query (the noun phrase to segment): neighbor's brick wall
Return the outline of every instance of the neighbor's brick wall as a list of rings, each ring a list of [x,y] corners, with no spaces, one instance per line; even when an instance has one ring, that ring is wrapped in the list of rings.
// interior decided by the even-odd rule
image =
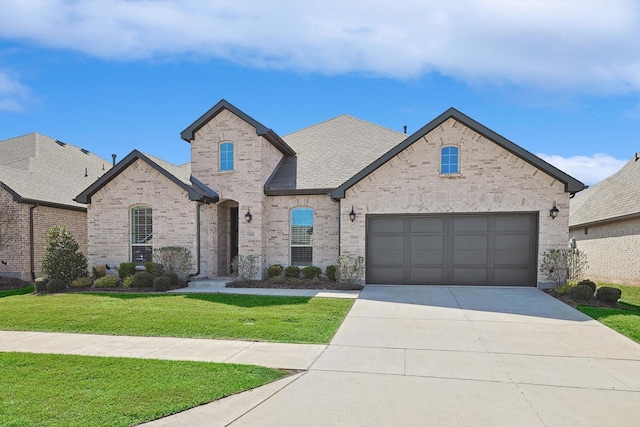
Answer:
[[[13,239],[12,243],[6,249],[0,249],[0,259],[8,264],[6,266],[0,262],[0,274],[13,276],[30,280],[29,273],[29,252],[28,215],[24,220],[24,206],[13,201],[13,197],[0,185],[0,209],[7,209],[16,212],[18,216],[18,220],[16,228],[12,230]]]
[[[563,184],[451,118],[375,171],[346,192],[346,197],[341,204],[342,233],[341,251],[342,255],[365,256],[365,214],[420,213],[539,212],[539,233],[538,266],[542,259],[542,254],[549,249],[566,248],[568,239],[569,194],[565,193]],[[455,176],[440,176],[440,148],[446,145],[457,145],[460,149],[460,174]],[[549,212],[555,199],[560,212],[556,220],[550,219]],[[352,205],[359,216],[353,223],[347,218]],[[538,273],[538,281],[546,281],[545,277]]]
[[[131,262],[130,245],[130,208],[137,205],[147,205],[152,208],[153,228],[153,247],[176,246],[187,247],[191,252],[195,263],[196,256],[196,215],[197,203],[188,200],[188,194],[142,160],[137,160],[117,176],[107,185],[94,194],[88,207],[89,266],[101,264],[118,265],[123,262]]]
[[[262,239],[269,225],[265,220],[266,213],[264,185],[282,157],[281,153],[267,141],[256,134],[256,129],[227,110],[223,110],[195,133],[194,139],[191,143],[192,165],[192,175],[219,193],[220,201],[232,200],[238,203],[239,211],[239,255],[258,255],[263,272],[267,261],[266,239]],[[234,142],[234,171],[219,172],[219,143],[225,141]],[[210,219],[216,224],[225,218],[227,214],[210,212]],[[251,224],[244,221],[244,215],[249,209],[253,216]],[[219,203],[213,210],[225,208]],[[212,265],[220,265],[221,259]]]
[[[614,283],[640,285],[640,218],[636,218],[605,224],[588,227],[587,235],[584,228],[571,228],[570,233],[570,238],[575,238],[577,242],[577,247],[586,254],[589,267],[586,271],[586,275],[590,280]]]
[[[339,205],[326,195],[314,195],[310,196],[267,196],[267,207],[268,229],[266,234],[267,254],[267,265],[275,264],[290,265],[290,210],[297,207],[309,207],[314,209],[314,232],[312,237],[313,247],[313,265],[321,267],[323,271],[326,266],[336,263],[339,248],[338,235]]]

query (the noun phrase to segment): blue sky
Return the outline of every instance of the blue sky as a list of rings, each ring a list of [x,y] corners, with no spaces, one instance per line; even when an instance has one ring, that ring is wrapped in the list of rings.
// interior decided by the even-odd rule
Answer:
[[[399,131],[406,125],[410,134],[451,106],[590,185],[614,173],[640,149],[640,2],[626,1],[374,1],[126,1],[0,0],[0,140],[35,131],[81,147],[110,160],[113,152],[121,158],[135,148],[177,164],[189,162],[189,146],[178,134],[223,97],[282,136],[344,113]]]

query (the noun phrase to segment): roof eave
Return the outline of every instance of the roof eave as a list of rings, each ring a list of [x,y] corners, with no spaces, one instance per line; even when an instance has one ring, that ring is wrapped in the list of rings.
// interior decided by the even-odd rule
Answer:
[[[270,196],[282,196],[305,195],[329,195],[335,189],[331,188],[318,188],[314,189],[265,189],[264,191],[265,195]]]
[[[633,219],[640,218],[640,212],[636,212],[630,214],[614,217],[604,219],[569,225],[569,229],[572,230],[579,229],[612,223],[620,221],[629,220]]]

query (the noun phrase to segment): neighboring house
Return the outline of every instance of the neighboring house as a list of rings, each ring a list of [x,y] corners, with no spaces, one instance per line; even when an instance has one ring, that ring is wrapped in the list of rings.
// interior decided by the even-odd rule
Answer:
[[[0,251],[0,275],[19,277],[25,280],[31,280],[40,275],[41,263],[47,230],[54,226],[66,226],[79,244],[82,252],[87,254],[87,241],[86,206],[72,200],[80,191],[111,168],[111,163],[81,148],[73,146],[37,133],[32,133],[27,135],[0,141],[0,209],[14,211],[17,215],[17,223],[11,226],[12,231],[7,230],[14,238],[10,245]]]
[[[586,254],[589,267],[585,275],[593,280],[616,283],[640,285],[640,153],[637,153],[619,172],[601,182],[577,194],[571,201],[569,222],[571,238],[576,240],[577,248]]]
[[[282,137],[223,99],[180,134],[191,146],[191,164],[178,167],[135,150],[77,197],[77,201],[88,204],[89,254],[90,264],[115,264],[130,260],[141,262],[150,259],[153,248],[165,246],[186,246],[197,261],[193,273],[199,277],[229,276],[235,255],[255,255],[263,272],[269,264],[326,266],[335,263],[339,255],[366,257],[366,283],[509,285],[533,286],[546,279],[538,275],[538,267],[544,250],[567,247],[569,195],[584,189],[583,184],[454,109],[448,110],[410,136],[344,115]],[[549,214],[554,205],[560,211],[554,220]]]

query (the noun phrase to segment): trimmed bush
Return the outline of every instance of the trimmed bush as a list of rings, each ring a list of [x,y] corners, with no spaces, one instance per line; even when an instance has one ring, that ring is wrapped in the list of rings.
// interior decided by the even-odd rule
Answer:
[[[47,289],[47,285],[49,281],[49,278],[40,278],[36,279],[34,284],[36,292],[41,293],[46,293]]]
[[[133,280],[130,287],[137,288],[153,288],[153,283],[155,276],[145,271],[135,273],[133,276]]]
[[[577,285],[570,290],[569,294],[574,300],[581,301],[586,301],[590,300],[593,296],[593,292],[590,286],[586,285]]]
[[[106,266],[104,265],[98,265],[92,267],[92,276],[95,280],[96,279],[106,276],[107,272]]]
[[[592,293],[595,293],[596,291],[596,285],[594,282],[587,279],[585,280],[581,280],[579,283],[578,281],[578,285],[583,285],[588,286],[592,289]]]
[[[164,268],[162,264],[153,262],[146,262],[145,264],[144,262],[145,271],[156,276],[161,276],[163,272]]]
[[[46,286],[46,289],[48,293],[55,293],[63,291],[66,287],[65,281],[62,279],[50,279]]]
[[[337,281],[337,266],[335,265],[328,265],[325,270],[325,274],[329,280],[334,282]]]
[[[136,272],[136,264],[132,262],[124,262],[120,264],[120,265],[117,269],[120,278],[123,279],[128,278],[126,277],[133,276]]]
[[[298,278],[300,275],[300,268],[296,266],[289,266],[284,269],[284,273],[286,277],[291,278]]]
[[[131,288],[133,283],[133,275],[129,276],[128,276],[124,279],[123,280],[123,286],[127,288]]]
[[[621,296],[621,290],[617,288],[603,286],[597,289],[596,293],[596,297],[602,301],[606,302],[613,303],[617,302]]]
[[[79,245],[65,226],[55,226],[48,230],[45,240],[46,243],[42,260],[42,270],[50,279],[62,279],[65,284],[70,283],[75,279],[86,275],[88,267],[87,260],[83,253],[79,249]]]
[[[302,273],[305,278],[308,279],[315,279],[319,277],[321,273],[321,269],[319,267],[313,266],[307,266],[302,269]]]
[[[71,287],[76,288],[78,288],[89,287],[93,285],[93,281],[90,277],[84,276],[86,277],[80,277],[71,282]]]
[[[163,277],[168,277],[172,286],[178,286],[182,284],[182,281],[176,272],[167,272],[163,274]]]
[[[94,281],[94,287],[99,288],[111,288],[118,287],[119,283],[119,281],[118,277],[112,276],[105,276],[98,279]]]
[[[280,275],[284,269],[282,265],[278,264],[274,264],[274,265],[269,266],[267,270],[267,274],[268,278],[274,278]]]
[[[161,276],[159,277],[155,277],[153,280],[153,286],[154,290],[160,292],[164,292],[170,289],[171,287],[171,279],[167,276]]]

